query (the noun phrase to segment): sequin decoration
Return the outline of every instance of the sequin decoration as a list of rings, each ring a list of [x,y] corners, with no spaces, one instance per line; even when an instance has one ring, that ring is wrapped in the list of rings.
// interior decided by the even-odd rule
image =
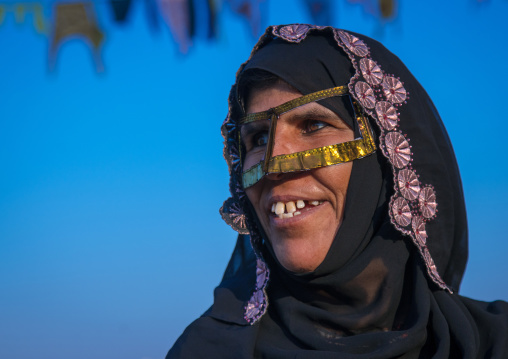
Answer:
[[[403,135],[398,132],[389,132],[385,137],[385,144],[392,163],[395,167],[400,168],[407,166],[411,159],[411,154],[410,147],[408,142]]]
[[[370,86],[365,82],[361,81],[360,81],[356,83],[355,88],[355,92],[363,106],[370,109],[374,108],[376,100],[375,97],[374,92]]]
[[[435,191],[430,187],[425,187],[420,191],[419,198],[419,205],[420,211],[425,218],[432,218],[435,214],[437,205]]]
[[[372,85],[377,85],[381,83],[383,78],[383,74],[379,66],[375,62],[371,60],[363,57],[360,61],[360,68],[362,72],[363,76],[368,83]]]
[[[377,102],[375,108],[378,119],[382,126],[387,130],[392,130],[397,124],[398,118],[398,114],[394,106],[390,103],[386,101]]]
[[[369,50],[365,43],[361,40],[355,36],[348,33],[344,31],[337,31],[339,37],[348,49],[356,55],[360,57],[364,57],[369,54]]]
[[[400,103],[406,100],[407,94],[405,89],[403,86],[401,81],[393,77],[385,77],[382,84],[384,94],[388,101],[392,103]]]
[[[426,246],[422,248],[422,255],[424,259],[429,275],[438,286],[443,289],[447,290],[451,292],[451,290],[441,278],[437,270],[437,268],[435,264],[427,247]]]
[[[407,169],[402,169],[398,174],[398,185],[400,190],[403,197],[409,200],[415,200],[418,196],[420,189],[420,184],[418,179],[415,173],[411,170]]]
[[[280,28],[274,28],[274,35],[279,36],[287,41],[292,42],[298,43],[304,39],[305,39],[307,32],[312,28],[308,25],[302,24],[294,24],[290,25],[287,25]]]
[[[412,228],[415,235],[415,237],[420,246],[425,246],[426,244],[427,235],[425,227],[425,222],[423,218],[419,216],[415,216],[412,220]]]
[[[245,318],[248,322],[252,324],[252,322],[256,321],[263,313],[266,303],[263,290],[256,290],[251,297],[247,304],[245,308]]]
[[[393,216],[395,220],[400,226],[405,227],[411,223],[412,216],[410,207],[407,201],[403,197],[399,197],[393,202],[392,209]]]
[[[230,159],[233,170],[234,171],[236,172],[240,170],[241,162],[240,156],[239,154],[237,145],[230,145],[229,154]]]
[[[260,259],[257,259],[256,274],[256,283],[257,289],[261,289],[264,288],[268,278],[268,270],[265,263]]]
[[[250,234],[246,224],[246,218],[244,213],[240,205],[234,198],[230,197],[225,201],[223,205],[219,211],[224,221],[229,225],[236,231],[241,234]]]

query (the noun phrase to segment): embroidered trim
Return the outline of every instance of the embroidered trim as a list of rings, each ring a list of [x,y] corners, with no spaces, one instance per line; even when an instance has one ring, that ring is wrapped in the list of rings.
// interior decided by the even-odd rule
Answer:
[[[420,211],[425,218],[429,219],[435,216],[437,209],[436,197],[433,187],[427,186],[420,191],[419,198],[419,205]]]
[[[394,166],[398,168],[403,168],[407,166],[411,160],[411,154],[410,147],[408,142],[402,134],[398,132],[389,132],[385,137],[385,145],[389,155],[391,161]]]
[[[377,85],[381,83],[383,79],[383,74],[379,66],[375,62],[371,60],[366,58],[362,58],[359,63],[360,63],[360,68],[362,72],[363,76],[369,84],[373,85]]]
[[[360,81],[356,83],[355,88],[355,92],[358,98],[358,99],[363,106],[369,109],[370,109],[374,108],[376,100],[374,93],[374,92],[370,86],[365,82]]]
[[[436,216],[437,210],[436,194],[432,186],[426,185],[422,187],[415,169],[410,166],[414,155],[411,151],[410,140],[397,129],[400,125],[400,117],[396,107],[405,105],[409,98],[409,94],[400,79],[384,73],[374,60],[370,58],[369,50],[363,41],[343,30],[335,29],[335,40],[349,57],[356,72],[349,82],[350,93],[363,105],[366,113],[376,120],[381,131],[380,142],[381,151],[391,164],[395,181],[394,192],[389,205],[389,213],[392,223],[398,231],[409,236],[417,247],[425,263],[429,277],[442,289],[452,292],[440,276],[426,244],[428,236],[426,230],[426,221]],[[374,106],[370,97],[367,103],[364,99],[367,94],[364,79],[369,84],[374,93]],[[375,111],[370,110],[374,107]]]
[[[387,130],[392,130],[397,126],[398,118],[398,114],[394,106],[390,103],[386,101],[377,102],[375,107],[377,116],[379,121],[383,127]]]
[[[393,211],[393,216],[398,224],[404,227],[408,226],[411,222],[412,216],[411,209],[407,201],[403,197],[399,197],[395,199],[391,207],[392,213]]]
[[[244,315],[244,319],[251,325],[258,321],[265,313],[268,306],[268,297],[266,293],[266,287],[268,283],[269,279],[269,271],[264,261],[258,257],[256,265],[256,286],[254,291],[251,297],[247,303],[245,307]]]
[[[393,103],[400,103],[406,100],[407,93],[406,92],[401,81],[393,77],[385,77],[382,83],[383,91],[385,96],[387,100]]]
[[[223,205],[219,211],[224,221],[240,234],[250,234],[246,224],[246,216],[239,202],[232,197],[230,197],[225,201]]]

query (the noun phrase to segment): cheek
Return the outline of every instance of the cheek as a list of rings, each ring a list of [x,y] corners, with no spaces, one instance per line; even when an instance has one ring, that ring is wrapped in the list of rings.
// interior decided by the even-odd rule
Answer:
[[[352,169],[353,162],[348,162],[342,164],[325,167],[319,175],[321,184],[330,191],[332,195],[336,200],[336,211],[338,217],[342,217],[344,205]]]
[[[251,203],[259,217],[261,205],[260,204],[260,197],[261,199],[260,191],[256,188],[259,187],[255,185],[251,187],[250,187],[245,190],[247,197]]]

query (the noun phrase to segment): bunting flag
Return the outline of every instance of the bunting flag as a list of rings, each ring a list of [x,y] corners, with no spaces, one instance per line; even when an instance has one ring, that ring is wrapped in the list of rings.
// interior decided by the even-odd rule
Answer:
[[[397,5],[395,0],[380,0],[379,5],[381,16],[386,19],[394,17],[394,15],[396,11]]]
[[[153,31],[159,31],[160,16],[169,28],[171,34],[181,53],[187,54],[196,36],[202,36],[208,39],[216,39],[218,29],[218,13],[222,4],[226,3],[234,13],[244,18],[248,23],[253,36],[259,36],[265,25],[263,21],[266,17],[268,0],[135,0],[143,3],[149,27]],[[104,35],[103,31],[99,28],[94,9],[93,0],[53,0],[52,32],[50,38],[49,55],[49,69],[53,70],[56,64],[59,50],[64,42],[73,38],[79,38],[89,46],[98,72],[103,70],[101,51]],[[42,34],[47,34],[51,22],[45,18],[41,0],[30,2],[9,0],[5,2],[0,1],[0,25],[4,23],[7,14],[12,14],[16,23],[25,23],[31,16],[35,30]],[[345,0],[348,4],[361,5],[364,11],[384,23],[397,17],[398,0]],[[305,9],[309,14],[313,23],[321,25],[334,25],[333,13],[334,0],[302,0]],[[100,0],[110,7],[113,22],[124,24],[128,22],[134,0]],[[472,0],[479,4],[486,4],[490,0]]]
[[[191,36],[193,31],[191,28],[193,21],[193,13],[191,14],[193,8],[189,0],[159,0],[159,8],[163,18],[169,27],[175,41],[179,46],[180,52],[186,54],[189,48],[192,44]]]
[[[153,33],[154,32],[158,32],[159,30],[159,15],[158,6],[156,2],[156,0],[144,0],[145,6],[145,11],[149,26]]]
[[[333,20],[332,17],[333,12],[332,9],[332,0],[305,0],[305,3],[310,14],[312,19],[313,24],[323,26],[332,25]]]
[[[100,55],[100,46],[105,36],[98,27],[92,3],[90,2],[78,2],[76,3],[63,3],[55,5],[54,26],[52,37],[50,41],[49,57],[50,61],[50,70],[53,70],[55,65],[59,47],[64,41],[74,37],[83,38],[88,41],[91,47],[97,71],[102,71],[103,67]]]
[[[363,7],[364,11],[374,16],[379,18],[388,19],[394,17],[397,9],[397,0],[347,0],[351,3],[355,4],[359,4]]]
[[[48,28],[48,21],[45,19],[42,5],[38,3],[16,3],[18,4],[4,5],[0,5],[0,25],[4,21],[6,12],[13,11],[14,13],[16,23],[20,24],[25,22],[26,14],[31,12],[33,20],[33,25],[36,31],[41,34],[47,34]]]
[[[110,0],[109,2],[113,13],[113,17],[116,23],[125,23],[131,6],[132,0]]]
[[[0,24],[1,26],[5,18],[5,10],[6,12],[4,5],[0,4]]]
[[[245,17],[249,23],[251,28],[252,35],[255,37],[259,36],[264,22],[263,16],[266,12],[262,7],[266,0],[227,0],[232,10],[236,13]]]
[[[206,3],[208,18],[207,38],[210,39],[215,39],[217,36],[217,10],[216,5],[214,0],[207,0]]]

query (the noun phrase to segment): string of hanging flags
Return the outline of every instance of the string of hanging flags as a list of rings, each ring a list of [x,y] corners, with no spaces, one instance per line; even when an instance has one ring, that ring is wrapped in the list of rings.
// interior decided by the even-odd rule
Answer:
[[[257,38],[266,25],[269,0],[134,0],[56,1],[45,1],[35,2],[0,2],[0,25],[4,24],[6,16],[14,16],[15,22],[21,24],[30,19],[36,32],[49,38],[49,69],[54,70],[60,48],[67,40],[78,39],[85,42],[90,49],[97,71],[103,71],[101,52],[105,37],[104,29],[100,25],[105,19],[98,20],[97,4],[106,5],[109,9],[112,21],[119,26],[127,25],[133,8],[145,12],[148,25],[153,32],[159,31],[161,22],[168,28],[179,52],[186,54],[192,46],[193,39],[199,35],[211,40],[218,37],[218,13],[226,7],[236,15],[244,19],[253,37]],[[332,25],[334,21],[333,15],[335,2],[331,0],[300,0],[313,23],[321,25]],[[360,5],[367,12],[382,20],[392,19],[396,15],[397,0],[344,0],[345,3]]]

